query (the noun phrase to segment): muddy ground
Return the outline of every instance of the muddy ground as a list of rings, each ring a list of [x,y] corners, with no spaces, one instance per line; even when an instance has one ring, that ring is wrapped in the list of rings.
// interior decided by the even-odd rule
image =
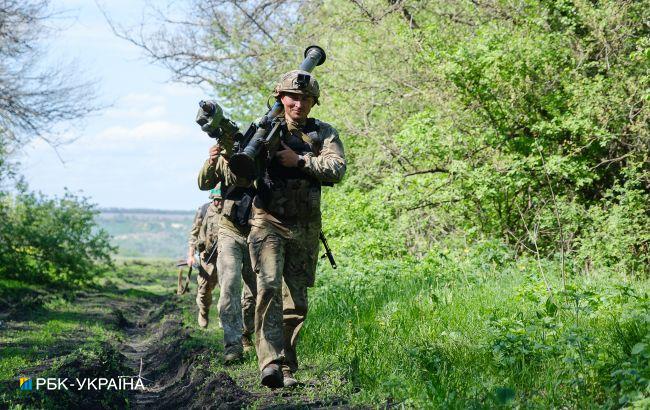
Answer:
[[[207,330],[199,329],[195,322],[196,310],[194,300],[196,285],[192,283],[189,293],[181,296],[175,295],[176,278],[173,266],[169,263],[154,265],[130,262],[122,264],[115,274],[99,286],[77,291],[49,292],[43,289],[33,288],[0,294],[0,351],[6,355],[0,364],[4,376],[0,383],[0,408],[145,408],[169,409],[192,408],[343,408],[350,407],[342,392],[345,380],[329,380],[326,369],[309,369],[299,388],[270,390],[259,385],[255,354],[250,352],[242,364],[226,367],[222,363],[222,334],[216,323],[216,308],[211,313],[212,322]],[[115,378],[121,376],[139,376],[145,389],[127,390],[44,390],[20,391],[18,379],[22,377]]]

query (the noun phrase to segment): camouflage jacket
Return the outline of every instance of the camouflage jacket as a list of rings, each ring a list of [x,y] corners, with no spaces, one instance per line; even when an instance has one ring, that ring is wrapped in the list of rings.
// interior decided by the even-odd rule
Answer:
[[[191,248],[197,249],[198,244],[198,240],[201,227],[204,217],[211,202],[208,202],[199,207],[196,212],[193,221],[188,240],[188,246]]]
[[[213,202],[211,202],[203,219],[198,236],[199,252],[207,251],[209,252],[212,248],[213,244],[217,241],[217,234],[221,217],[222,205],[215,206]]]
[[[201,190],[208,190],[213,188],[218,182],[222,182],[222,190],[224,197],[230,186],[237,186],[241,187],[250,186],[250,182],[236,178],[228,167],[228,163],[224,156],[219,156],[215,162],[211,165],[207,159],[199,172],[198,181],[198,185]],[[241,226],[231,220],[230,216],[235,203],[229,199],[224,199],[222,217],[219,223],[219,228],[223,228],[244,237],[248,236],[249,226]]]

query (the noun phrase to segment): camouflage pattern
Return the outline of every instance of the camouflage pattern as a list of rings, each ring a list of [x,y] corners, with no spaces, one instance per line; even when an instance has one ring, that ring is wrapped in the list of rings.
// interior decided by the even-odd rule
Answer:
[[[283,364],[284,368],[293,371],[297,370],[296,346],[300,332],[308,311],[307,288],[314,285],[318,248],[318,237],[321,226],[320,201],[320,190],[312,190],[306,186],[302,190],[302,183],[288,180],[278,184],[279,190],[272,194],[279,199],[286,198],[309,198],[312,212],[306,217],[287,219],[276,209],[264,209],[254,205],[250,219],[251,231],[248,240],[252,266],[256,275],[257,289],[255,316],[255,341],[260,370],[272,363]],[[305,128],[305,124],[288,123],[288,127],[293,136],[309,144],[311,151],[302,153],[305,164],[301,172],[321,182],[339,182],[345,174],[346,166],[343,145],[336,130],[328,124],[319,121],[315,136]],[[204,190],[210,189],[220,180],[225,180],[227,185],[248,186],[252,182],[235,178],[228,168],[227,159],[220,155],[214,163],[206,161],[198,176],[199,187]]]
[[[258,363],[260,370],[272,363],[282,364],[284,369],[294,372],[298,367],[296,347],[300,332],[308,311],[307,288],[314,285],[321,226],[320,199],[320,189],[315,190],[313,185],[305,184],[303,178],[274,181],[271,202],[264,208],[253,206],[251,218],[251,231],[248,239],[253,268],[257,277],[257,296],[255,326]],[[326,123],[318,122],[317,138],[311,138],[298,123],[290,127],[292,134],[311,144],[311,152],[301,153],[306,162],[301,171],[321,182],[339,182],[345,173],[346,167],[343,146],[335,129]],[[291,200],[295,200],[296,213],[286,211]]]
[[[249,186],[251,182],[244,179],[236,177],[229,169],[227,159],[221,154],[212,165],[209,160],[206,160],[198,175],[198,187],[202,190],[211,190],[217,183],[221,182],[226,186],[236,185],[237,186]]]
[[[251,266],[248,246],[246,241],[249,231],[249,226],[242,227],[230,220],[229,216],[234,202],[225,199],[223,216],[220,220],[219,229],[217,266],[219,271],[220,295],[219,305],[221,322],[224,329],[224,336],[225,354],[242,352],[243,348],[241,340],[243,334],[249,336],[253,333],[254,310],[257,288]],[[225,186],[232,184],[243,185],[248,184],[236,178],[230,171],[225,157],[219,156],[216,161],[212,164],[207,160],[201,170],[198,179],[199,188],[203,190],[209,189],[222,180]],[[243,293],[241,284],[243,278]]]
[[[287,125],[290,131],[293,135],[313,145],[313,151],[302,155],[306,162],[303,171],[321,182],[328,182],[335,183],[340,181],[345,173],[346,169],[346,164],[343,145],[335,128],[324,122],[318,121],[317,138],[313,138],[307,133],[303,132],[299,125],[287,120]],[[312,143],[312,140],[319,141],[323,143],[317,142]]]
[[[270,224],[253,227],[249,236],[249,243],[254,271],[257,276],[258,290],[255,327],[258,362],[260,369],[274,362],[282,362],[283,366],[295,371],[298,367],[296,348],[299,334],[308,311],[307,288],[313,286],[318,255],[318,246],[320,222],[293,225],[291,238],[287,238]]]
[[[211,203],[202,222],[198,237],[198,243],[203,245],[201,251],[209,252],[212,248],[213,244],[217,241],[217,235],[223,208],[223,204],[216,205]]]
[[[193,221],[188,240],[189,254],[194,254],[197,248],[198,244],[198,239],[200,230],[204,216],[203,207],[207,207],[211,204],[207,203],[197,209]]]
[[[253,297],[255,293],[250,289],[256,289],[256,281],[251,266],[246,236],[223,227],[219,229],[217,267],[219,274],[220,295],[219,302],[219,314],[224,333],[224,354],[239,353],[243,352],[242,339],[242,334],[244,330],[244,323],[254,319],[243,316],[247,313],[242,310],[242,278],[244,283],[244,293]],[[243,304],[252,304],[245,300]],[[255,313],[249,309],[248,314]]]
[[[209,255],[205,254],[210,251],[217,238],[218,227],[221,214],[222,206],[211,203],[202,222],[199,233],[198,242],[203,244],[203,249],[200,253],[200,266],[197,278],[197,295],[196,300],[199,310],[207,316],[212,302],[212,292],[218,282],[218,270],[216,267],[216,257],[209,264],[204,261]]]
[[[284,92],[312,96],[315,103],[318,103],[320,95],[320,91],[318,82],[312,74],[306,71],[300,70],[293,70],[284,74],[283,74],[274,89],[273,95],[277,98]],[[299,80],[300,74],[309,81],[301,84]]]
[[[197,276],[197,291],[196,302],[200,312],[205,316],[207,316],[212,303],[212,293],[218,282],[217,270],[214,263],[206,264],[202,259]]]
[[[251,267],[251,277],[255,280],[255,284],[251,286],[247,285],[245,280],[244,283],[243,290],[241,298],[241,302],[243,325],[242,337],[246,337],[249,341],[253,341],[253,335],[255,331],[255,323],[254,321],[255,317],[256,297],[257,291],[255,274],[252,270],[252,265]],[[249,258],[250,260],[250,253]]]

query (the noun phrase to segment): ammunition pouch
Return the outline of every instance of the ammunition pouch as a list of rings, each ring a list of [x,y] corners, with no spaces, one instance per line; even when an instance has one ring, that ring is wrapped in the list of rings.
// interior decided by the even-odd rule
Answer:
[[[293,179],[275,180],[272,185],[266,187],[266,195],[257,199],[264,199],[264,203],[260,205],[272,214],[285,220],[292,220],[296,219],[305,220],[316,218],[320,216],[321,192],[321,186],[316,180],[302,178],[304,179]]]
[[[247,226],[251,211],[253,199],[255,195],[255,190],[251,188],[233,187],[228,188],[226,192],[222,214],[224,216],[228,217],[230,221],[242,227]]]

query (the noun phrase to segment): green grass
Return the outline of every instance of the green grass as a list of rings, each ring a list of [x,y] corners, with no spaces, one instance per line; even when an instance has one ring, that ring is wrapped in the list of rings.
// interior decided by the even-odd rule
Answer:
[[[44,362],[68,353],[73,350],[91,344],[119,340],[121,335],[106,319],[115,310],[110,304],[92,303],[78,303],[74,298],[74,289],[54,289],[33,284],[25,284],[15,280],[0,279],[0,297],[8,304],[18,311],[19,318],[25,316],[24,320],[12,320],[12,323],[5,323],[0,336],[0,381],[9,382],[16,381],[28,369],[34,368]],[[145,263],[118,262],[116,271],[99,280],[95,290],[101,290],[104,299],[118,301],[122,298],[143,298],[173,292],[170,284],[174,280],[163,274],[173,272],[171,261],[149,261]],[[132,288],[130,282],[140,283],[137,288]]]
[[[616,407],[635,403],[641,406],[650,395],[649,370],[644,354],[650,356],[650,348],[633,355],[632,349],[650,341],[650,318],[648,314],[648,281],[605,272],[588,277],[572,274],[564,291],[557,262],[544,261],[542,267],[554,290],[550,299],[536,261],[504,255],[493,257],[475,249],[451,249],[420,260],[360,262],[341,258],[339,270],[335,271],[324,263],[320,264],[316,288],[310,289],[310,311],[299,345],[300,370],[297,377],[308,385],[300,393],[301,397],[328,398],[342,397],[354,404],[384,405],[388,403],[427,408],[560,407]],[[192,329],[190,345],[215,347],[204,364],[214,371],[226,371],[240,386],[254,393],[263,394],[267,391],[259,386],[257,363],[253,353],[242,366],[224,367],[220,358],[222,333],[216,324],[216,301],[212,308],[210,329],[202,330],[197,327],[193,284],[190,294],[191,303],[183,305],[183,322]],[[273,404],[291,404],[292,397],[277,396]]]
[[[557,263],[545,261],[542,266],[554,292],[550,298],[535,261],[503,254],[494,256],[477,249],[447,249],[423,258],[359,263],[341,256],[337,272],[321,263],[316,286],[310,290],[310,311],[299,345],[300,370],[296,376],[307,385],[289,395],[273,394],[259,384],[256,358],[253,352],[240,366],[222,366],[222,332],[217,325],[215,296],[207,331],[197,327],[195,301],[196,283],[193,277],[190,293],[182,296],[179,313],[184,326],[190,329],[190,337],[183,342],[183,351],[199,351],[204,357],[200,365],[214,372],[227,372],[241,387],[259,397],[257,404],[291,405],[299,395],[301,402],[341,398],[354,404],[399,404],[409,407],[448,408],[486,408],[500,407],[553,408],[645,406],[650,399],[650,287],[647,279],[628,277],[604,271],[587,277],[569,273],[566,290],[562,284]],[[13,383],[24,370],[48,363],[60,355],[124,337],[106,321],[96,320],[112,313],[111,305],[99,303],[77,303],[63,293],[46,294],[42,288],[13,281],[0,281],[0,297],[26,300],[33,312],[21,323],[0,332],[0,380]],[[116,271],[101,279],[95,290],[105,301],[138,303],[174,293],[176,277],[172,261],[145,261],[119,260]]]
[[[466,255],[463,250],[450,257],[441,254],[422,262],[406,261],[367,262],[361,272],[354,261],[342,261],[343,268],[337,272],[325,267],[311,293],[310,312],[299,348],[299,357],[304,361],[345,376],[348,392],[356,403],[375,403],[398,402],[406,405],[454,408],[507,406],[546,407],[617,406],[650,397],[650,370],[645,358],[650,358],[650,329],[648,281],[606,274],[596,277],[571,277],[565,293],[554,263],[545,267],[554,289],[554,297],[550,299],[533,261],[522,260],[488,264],[480,255]],[[631,355],[631,346],[642,352]],[[612,376],[619,369],[623,374]]]

